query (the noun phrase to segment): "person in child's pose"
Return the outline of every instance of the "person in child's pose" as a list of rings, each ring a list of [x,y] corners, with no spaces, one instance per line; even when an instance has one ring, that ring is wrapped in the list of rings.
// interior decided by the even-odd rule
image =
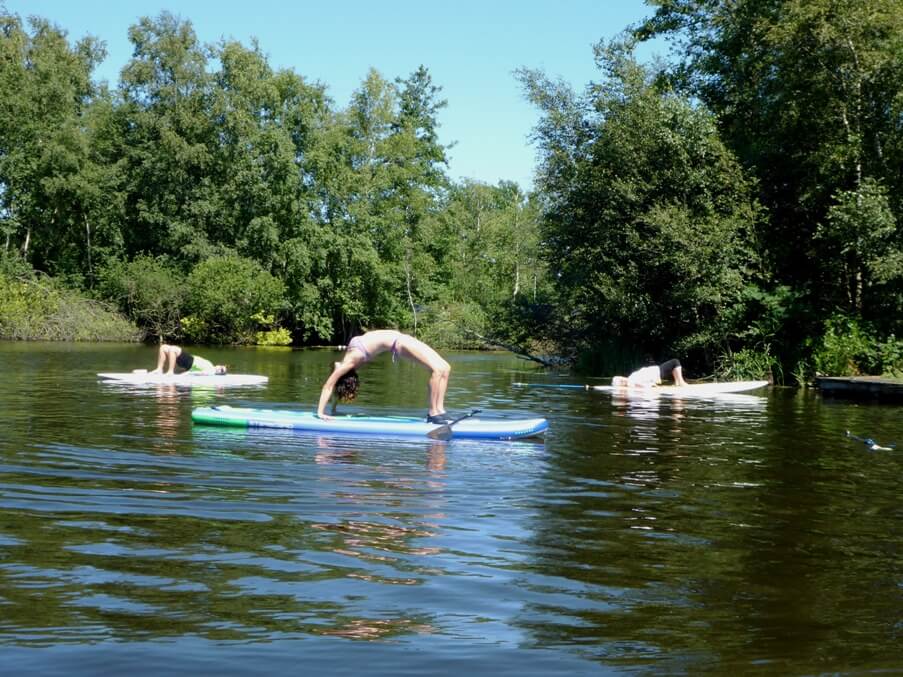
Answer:
[[[215,374],[219,375],[226,374],[227,368],[222,365],[214,365],[208,360],[199,356],[190,354],[179,346],[165,344],[161,344],[158,353],[158,362],[156,368],[149,373],[163,373],[170,374],[187,372],[197,374]],[[167,370],[164,372],[164,365]]]
[[[654,365],[636,370],[627,377],[619,376],[612,377],[612,387],[651,387],[661,384],[664,378],[671,378],[675,386],[687,386],[682,374],[682,366],[676,357],[660,365]]]

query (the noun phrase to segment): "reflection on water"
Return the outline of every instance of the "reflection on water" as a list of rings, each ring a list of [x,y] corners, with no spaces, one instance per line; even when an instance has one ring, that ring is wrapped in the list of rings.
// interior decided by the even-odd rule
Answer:
[[[227,351],[213,357],[243,371],[269,374],[270,387],[238,392],[108,387],[95,382],[93,372],[141,363],[141,347],[72,348],[0,345],[7,376],[0,392],[7,427],[0,441],[0,627],[5,664],[21,670],[161,674],[177,646],[183,667],[202,673],[284,672],[296,667],[300,652],[315,672],[572,674],[614,671],[676,673],[747,671],[752,664],[783,674],[894,668],[903,663],[900,653],[899,498],[900,456],[850,444],[843,431],[855,428],[881,440],[901,438],[898,409],[823,402],[813,395],[779,391],[712,398],[626,398],[591,392],[510,390],[522,363],[500,355],[453,354],[453,406],[548,415],[552,426],[545,442],[421,441],[193,426],[189,415],[194,406],[313,406],[332,353]],[[405,414],[423,407],[423,374],[385,360],[370,365],[362,410]]]

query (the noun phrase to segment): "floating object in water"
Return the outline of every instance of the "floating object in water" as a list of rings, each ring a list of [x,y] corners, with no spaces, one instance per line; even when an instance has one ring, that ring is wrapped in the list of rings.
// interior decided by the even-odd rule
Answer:
[[[863,443],[873,451],[889,451],[896,448],[896,443],[893,443],[888,446],[883,446],[878,443],[872,438],[862,438],[853,434],[848,429],[846,432],[846,437]]]

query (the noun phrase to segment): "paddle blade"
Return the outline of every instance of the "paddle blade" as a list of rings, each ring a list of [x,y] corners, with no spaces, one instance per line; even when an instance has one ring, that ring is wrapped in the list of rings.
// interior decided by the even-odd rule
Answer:
[[[427,437],[435,440],[446,441],[451,438],[452,435],[451,424],[446,424],[427,433]]]
[[[481,412],[481,409],[475,409],[468,413],[446,424],[432,430],[427,433],[427,437],[437,440],[446,441],[451,438],[453,434],[452,427],[456,424]]]

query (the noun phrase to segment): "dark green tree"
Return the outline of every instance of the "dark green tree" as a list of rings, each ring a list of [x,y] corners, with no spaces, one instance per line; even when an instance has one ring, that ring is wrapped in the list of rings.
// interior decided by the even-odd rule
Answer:
[[[310,86],[301,77],[289,72],[273,73],[256,44],[249,49],[236,42],[227,42],[217,48],[216,55],[221,64],[213,91],[212,113],[217,129],[216,166],[213,171],[218,178],[216,232],[210,234],[219,242],[236,246],[241,253],[274,270],[286,268],[287,263],[283,243],[307,234],[315,199],[310,184],[310,169],[305,160],[323,123],[324,95],[322,86]]]
[[[836,196],[824,222],[817,229],[814,240],[818,249],[830,265],[824,276],[821,292],[825,298],[832,300],[836,309],[847,316],[877,318],[889,315],[898,317],[903,308],[900,291],[903,278],[903,249],[897,233],[897,224],[885,190],[873,179],[867,178],[854,190],[842,192]]]
[[[396,221],[401,228],[399,239],[403,244],[404,293],[415,333],[418,328],[418,306],[435,298],[436,290],[430,279],[437,265],[425,246],[430,236],[429,223],[435,215],[441,197],[448,185],[446,147],[439,142],[438,127],[438,113],[448,103],[439,97],[442,89],[434,84],[427,69],[422,65],[406,79],[396,79],[399,105],[391,136],[391,147],[396,155],[392,180],[394,185],[392,211]]]
[[[334,335],[346,337],[362,328],[382,326],[416,327],[418,308],[437,292],[430,282],[434,264],[424,247],[425,230],[447,181],[444,171],[445,149],[438,143],[436,113],[444,104],[426,69],[420,68],[407,79],[391,83],[372,69],[353,96],[349,107],[336,117],[335,123],[320,141],[329,141],[327,153],[322,146],[314,150],[315,175],[328,190],[322,203],[323,229],[310,249],[313,263],[310,275],[317,280],[316,294],[330,303]]]
[[[654,1],[656,15],[635,30],[639,36],[664,35],[675,41],[673,80],[715,111],[724,140],[757,177],[761,201],[769,213],[760,242],[776,281],[803,292],[810,313],[797,312],[795,324],[805,337],[841,304],[889,331],[900,331],[900,313],[883,314],[884,309],[900,306],[900,285],[885,284],[880,291],[888,297],[863,304],[855,281],[836,285],[837,278],[862,277],[849,267],[871,255],[857,246],[882,241],[899,250],[903,235],[889,232],[889,217],[900,224],[903,189],[903,6],[898,0],[851,2],[844,0],[708,0],[701,2]],[[877,185],[886,188],[888,214],[881,215],[875,192]],[[838,246],[838,229],[846,231],[844,246]],[[860,214],[850,205],[867,205]]]
[[[142,252],[170,254],[190,262],[218,251],[211,245],[211,235],[217,232],[214,161],[216,130],[211,113],[213,78],[207,71],[207,56],[190,23],[165,12],[155,19],[143,18],[128,31],[134,47],[133,57],[122,71],[119,91],[123,101],[119,108],[126,185],[125,217],[129,223],[125,238],[128,255]]]
[[[592,348],[613,340],[659,356],[672,351],[704,351],[710,361],[738,328],[726,325],[727,318],[734,317],[757,262],[751,242],[757,214],[749,181],[730,151],[720,141],[714,118],[703,108],[661,86],[652,71],[638,64],[627,47],[598,45],[595,55],[605,77],[579,98],[561,82],[552,82],[539,72],[523,70],[518,74],[530,98],[544,113],[535,135],[541,150],[538,186],[543,208],[543,237],[550,269],[556,272],[560,308],[555,330],[572,346]]]
[[[103,96],[91,80],[93,69],[104,56],[104,46],[94,38],[86,38],[70,46],[65,32],[43,19],[33,17],[30,21],[31,32],[26,32],[18,16],[0,13],[0,186],[0,217],[5,251],[15,247],[40,270],[80,277],[92,271],[92,251],[96,245],[96,222],[106,207],[99,193],[110,181],[110,169],[102,164],[91,150],[91,140],[97,120],[91,113],[92,103]]]

